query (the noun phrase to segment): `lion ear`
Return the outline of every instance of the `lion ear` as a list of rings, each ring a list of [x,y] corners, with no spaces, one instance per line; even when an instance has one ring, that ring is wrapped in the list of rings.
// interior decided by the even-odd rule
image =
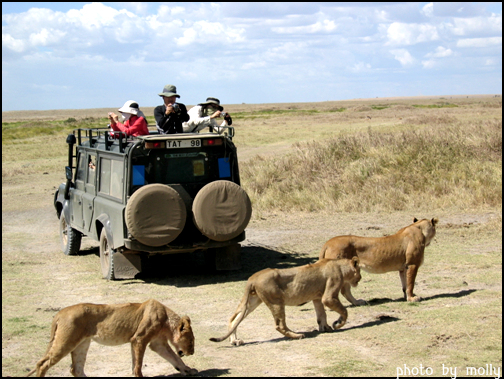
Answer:
[[[357,256],[353,256],[355,257],[352,257],[352,266],[355,270],[356,269],[359,267],[359,258]]]
[[[432,218],[431,222],[433,226],[434,225],[435,226],[438,222],[439,220],[436,218]]]
[[[180,321],[179,330],[181,332],[190,328],[190,320],[188,316],[183,316]]]
[[[416,217],[413,219],[413,223],[416,223],[418,220]]]

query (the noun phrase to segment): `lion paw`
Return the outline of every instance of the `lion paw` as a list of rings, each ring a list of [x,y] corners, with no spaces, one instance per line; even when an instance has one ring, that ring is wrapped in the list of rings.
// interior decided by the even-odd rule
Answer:
[[[333,331],[333,328],[327,324],[323,325],[319,325],[319,332],[329,332]]]
[[[301,333],[294,333],[290,332],[285,335],[288,337],[294,339],[301,339],[305,337],[305,335]]]
[[[183,376],[190,375],[188,376],[193,376],[198,374],[198,370],[187,366],[186,367],[185,369],[180,371],[180,372]]]
[[[239,346],[244,344],[244,341],[239,339],[236,339],[232,341],[231,344],[231,345],[235,346]]]
[[[408,296],[407,301],[412,302],[419,302],[423,299],[419,296],[412,296],[414,297],[409,297]]]

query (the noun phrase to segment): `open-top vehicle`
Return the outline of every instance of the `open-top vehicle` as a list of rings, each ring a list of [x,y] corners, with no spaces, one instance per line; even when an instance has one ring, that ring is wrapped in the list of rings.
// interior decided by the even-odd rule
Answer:
[[[241,186],[236,148],[232,140],[234,129],[229,127],[224,134],[206,133],[190,133],[163,135],[153,134],[137,137],[128,137],[120,132],[111,133],[108,129],[77,129],[67,137],[68,150],[68,165],[66,169],[66,183],[61,184],[54,197],[54,203],[59,220],[62,249],[66,255],[78,255],[83,235],[99,242],[100,258],[102,274],[105,279],[131,278],[141,271],[142,257],[154,254],[187,253],[203,250],[215,260],[216,269],[237,269],[240,264],[240,242],[245,239],[245,229],[251,217],[251,204],[248,196]]]

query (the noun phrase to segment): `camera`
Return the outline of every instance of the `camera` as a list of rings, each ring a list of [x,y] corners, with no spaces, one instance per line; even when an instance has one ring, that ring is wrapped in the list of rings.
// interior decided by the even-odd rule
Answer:
[[[175,113],[179,113],[180,111],[180,106],[178,104],[174,103],[172,104],[172,108]]]
[[[226,117],[227,113],[225,112],[221,112],[221,114],[219,114],[223,117]]]

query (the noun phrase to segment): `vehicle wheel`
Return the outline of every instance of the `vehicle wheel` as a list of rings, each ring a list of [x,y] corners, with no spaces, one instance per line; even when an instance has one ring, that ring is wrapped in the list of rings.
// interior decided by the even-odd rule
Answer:
[[[100,237],[99,249],[100,253],[100,260],[102,275],[103,278],[109,280],[115,280],[114,269],[114,250],[110,246],[106,234],[105,229],[102,229]]]
[[[82,234],[71,227],[66,221],[63,210],[60,216],[59,228],[60,232],[61,247],[65,255],[77,255],[80,249]]]

